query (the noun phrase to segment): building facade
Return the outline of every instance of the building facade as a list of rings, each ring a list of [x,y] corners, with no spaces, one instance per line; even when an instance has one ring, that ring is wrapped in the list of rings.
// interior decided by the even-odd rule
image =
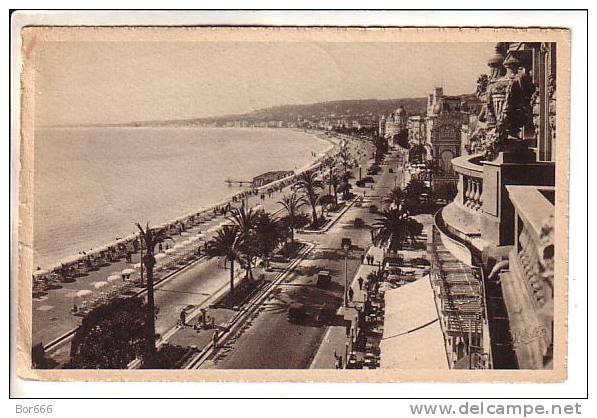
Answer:
[[[465,104],[460,97],[448,96],[444,96],[442,87],[436,87],[433,92],[428,96],[427,113],[425,122],[426,128],[426,138],[427,148],[431,153],[431,159],[435,160],[444,172],[448,173],[452,173],[452,167],[451,160],[461,155],[461,130],[462,126],[468,119],[468,115]]]
[[[387,139],[390,146],[395,146],[396,144],[397,136],[401,134],[406,134],[408,127],[408,114],[404,107],[401,104],[396,110],[386,117],[382,116],[379,122],[379,135],[382,137]]]
[[[554,332],[553,334],[554,242],[556,126],[555,122],[556,84],[556,45],[552,43],[501,42],[495,46],[495,53],[488,62],[491,75],[479,77],[477,93],[483,105],[476,118],[470,119],[461,133],[467,154],[452,159],[453,168],[458,177],[458,193],[454,201],[437,213],[435,227],[439,233],[453,244],[451,252],[463,261],[474,265],[483,271],[489,333],[491,337],[491,362],[495,368],[541,369],[552,367]],[[472,255],[467,261],[461,258],[467,251]]]

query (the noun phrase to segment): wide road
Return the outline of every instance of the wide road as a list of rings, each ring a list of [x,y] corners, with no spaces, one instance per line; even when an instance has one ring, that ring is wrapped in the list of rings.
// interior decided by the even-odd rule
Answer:
[[[317,234],[300,234],[298,238],[316,243],[316,248],[295,269],[264,303],[255,317],[250,319],[245,327],[229,340],[226,345],[219,350],[215,357],[205,363],[203,367],[226,369],[305,369],[309,367],[322,340],[328,324],[317,321],[317,313],[323,305],[333,306],[334,311],[342,304],[344,288],[344,252],[339,249],[342,237],[350,237],[354,246],[348,261],[348,279],[352,280],[361,261],[361,255],[371,243],[370,229],[366,228],[359,229],[353,227],[353,222],[356,217],[362,218],[368,226],[374,223],[378,215],[369,213],[368,208],[352,206],[327,233]],[[380,207],[380,200],[393,187],[397,174],[388,173],[388,168],[393,167],[396,173],[397,160],[388,157],[381,173],[377,177],[374,189],[366,189],[367,197],[371,199],[371,204]],[[301,324],[292,323],[287,319],[288,306],[294,302],[304,303],[308,310],[307,319]],[[322,269],[330,270],[334,281],[331,286],[325,290],[315,287],[317,272]],[[344,318],[339,317],[331,319],[336,326]],[[362,194],[362,189],[356,187],[353,191]]]

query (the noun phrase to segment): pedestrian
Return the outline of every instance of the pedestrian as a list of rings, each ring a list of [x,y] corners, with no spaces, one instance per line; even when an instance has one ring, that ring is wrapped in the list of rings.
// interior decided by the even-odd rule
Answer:
[[[348,292],[349,300],[351,302],[353,301],[354,293],[353,289],[351,287]]]
[[[364,252],[361,256],[361,262],[363,265],[365,257],[365,256]]]
[[[184,308],[180,313],[180,321],[182,326],[186,326],[186,312]]]
[[[218,340],[218,329],[214,330],[214,333],[212,337],[212,341],[213,349],[215,349],[217,348]]]
[[[359,290],[362,290],[363,282],[363,278],[361,277],[358,278]]]
[[[373,255],[371,255],[371,264],[374,265],[375,263],[375,259]]]

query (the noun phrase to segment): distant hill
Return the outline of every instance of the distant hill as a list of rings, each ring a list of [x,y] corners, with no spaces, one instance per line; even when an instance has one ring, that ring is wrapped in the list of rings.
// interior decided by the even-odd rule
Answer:
[[[426,111],[427,97],[421,98],[385,99],[342,100],[298,105],[282,105],[261,109],[244,114],[229,115],[213,117],[171,120],[139,121],[116,125],[112,124],[96,125],[97,126],[188,126],[210,124],[223,124],[234,121],[244,121],[250,123],[272,121],[281,121],[287,123],[294,123],[300,119],[304,120],[339,119],[366,118],[376,119],[383,115],[389,114],[402,105],[409,115],[424,115]],[[471,94],[459,95],[474,106],[478,101],[477,97]]]
[[[421,114],[425,112],[427,98],[409,98],[407,99],[390,99],[382,100],[374,99],[333,101],[302,105],[285,105],[262,109],[243,115],[247,120],[265,121],[263,120],[281,120],[296,121],[299,117],[306,118],[320,118],[329,116],[338,117],[349,117],[359,115],[369,115],[375,117],[392,112],[400,105],[404,106],[409,114]]]

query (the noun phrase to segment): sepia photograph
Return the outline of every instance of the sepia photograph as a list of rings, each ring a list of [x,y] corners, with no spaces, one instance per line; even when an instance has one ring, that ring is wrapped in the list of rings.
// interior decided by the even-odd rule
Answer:
[[[21,29],[21,84],[18,222],[18,371],[24,379],[56,380],[397,381],[563,381],[566,377],[567,321],[569,93],[570,35],[567,29],[254,27],[171,27],[31,26]]]

